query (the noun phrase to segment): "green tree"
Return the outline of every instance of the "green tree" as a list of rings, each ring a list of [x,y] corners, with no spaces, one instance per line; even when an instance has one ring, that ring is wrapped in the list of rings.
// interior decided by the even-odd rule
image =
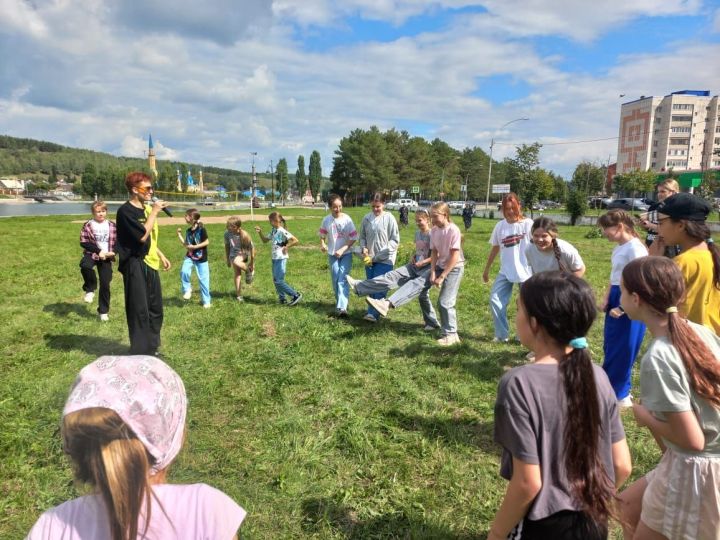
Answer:
[[[587,193],[575,186],[571,186],[569,190],[567,202],[567,209],[570,215],[571,225],[576,225],[577,220],[587,212],[588,208],[588,200]]]
[[[82,192],[86,195],[91,197],[98,192],[97,181],[97,171],[92,163],[86,164],[81,177]]]
[[[484,200],[487,186],[487,169],[489,162],[489,157],[481,148],[476,147],[472,148],[465,148],[462,152],[459,163],[459,176],[467,186],[467,199]]]
[[[286,158],[281,158],[278,163],[275,172],[275,176],[277,183],[277,189],[279,192],[284,206],[284,204],[286,195],[288,187],[288,166]]]
[[[303,197],[307,189],[307,178],[305,170],[305,164],[303,155],[299,155],[297,162],[297,168],[295,178],[296,187],[299,197]]]
[[[606,174],[606,168],[599,166],[587,161],[583,161],[575,167],[571,181],[571,184],[586,193],[596,195],[602,193],[605,184]]]
[[[644,171],[636,169],[627,173],[615,177],[614,184],[618,191],[624,192],[635,198],[637,195],[650,193],[654,190],[657,178],[657,174],[651,170]]]
[[[520,146],[516,147],[516,154],[515,158],[511,159],[510,180],[511,190],[518,194],[521,200],[527,207],[532,208],[532,204],[538,200],[538,196],[540,189],[540,178],[537,172],[539,161],[539,152],[542,145],[536,142],[530,145],[523,144]]]
[[[315,199],[320,192],[320,189],[322,177],[321,158],[318,151],[314,150],[311,154],[309,164],[309,174],[308,176],[311,193]]]

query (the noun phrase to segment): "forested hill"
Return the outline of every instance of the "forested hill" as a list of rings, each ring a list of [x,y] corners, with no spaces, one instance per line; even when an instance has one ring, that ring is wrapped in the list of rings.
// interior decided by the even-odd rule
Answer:
[[[92,170],[96,173],[111,172],[117,175],[130,170],[147,170],[147,160],[141,158],[119,157],[103,152],[68,147],[50,142],[0,135],[0,176],[20,176],[38,181],[53,180],[57,177],[65,177],[71,181],[82,176],[87,170]],[[196,177],[198,169],[202,169],[206,181],[224,185],[229,189],[245,188],[250,185],[250,174],[234,170],[214,167],[207,167],[197,164],[157,160],[157,166],[163,177],[175,179],[177,169],[184,173],[190,169]]]

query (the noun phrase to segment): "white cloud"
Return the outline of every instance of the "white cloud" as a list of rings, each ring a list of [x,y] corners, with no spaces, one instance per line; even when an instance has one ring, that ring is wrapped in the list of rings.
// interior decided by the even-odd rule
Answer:
[[[465,14],[449,28],[383,43],[368,41],[317,52],[305,50],[290,26],[290,14],[310,10],[321,24],[342,24],[346,12],[394,20],[390,13],[425,13],[438,8],[437,2],[373,0],[336,3],[312,0],[303,3],[286,0],[272,4],[276,19],[265,34],[255,34],[248,22],[231,32],[224,22],[212,31],[225,32],[221,39],[211,39],[207,28],[199,33],[186,32],[188,18],[154,28],[143,22],[134,30],[129,24],[141,15],[112,1],[88,0],[86,15],[76,1],[41,2],[33,15],[49,29],[46,36],[4,31],[0,22],[0,49],[18,51],[6,59],[0,74],[0,110],[4,133],[49,140],[68,145],[142,156],[149,131],[154,134],[159,159],[182,159],[196,163],[249,168],[249,151],[258,151],[259,168],[284,156],[293,165],[301,152],[307,158],[315,148],[321,153],[324,173],[329,174],[336,144],[353,129],[376,125],[383,129],[408,126],[411,135],[439,136],[457,148],[478,145],[488,151],[491,136],[498,141],[493,155],[502,158],[514,151],[512,143],[603,138],[617,135],[618,95],[663,94],[670,92],[668,73],[684,87],[719,90],[718,70],[710,69],[707,58],[717,58],[720,45],[700,41],[664,43],[663,53],[625,56],[600,76],[566,72],[556,57],[542,57],[532,39],[515,39],[519,23],[509,7],[488,1],[489,14]],[[523,13],[531,32],[544,32],[537,20],[555,33],[594,35],[611,25],[650,9],[649,0],[635,3],[629,8],[610,0],[622,15],[584,13],[567,6],[533,0],[522,8],[512,0],[516,11]],[[608,152],[614,153],[615,142],[543,147],[541,165],[566,173],[581,159],[606,161]],[[493,102],[478,96],[478,85],[496,84],[496,76],[519,81],[530,93],[513,101]],[[658,8],[676,14],[694,11],[696,3],[671,0]],[[531,119],[499,129],[506,121],[524,116]],[[72,26],[89,29],[61,40]],[[151,7],[157,10],[170,4],[157,1]]]
[[[48,33],[48,28],[38,11],[32,7],[30,3],[23,0],[0,0],[0,30],[4,28],[7,31],[11,31],[32,36],[38,38],[44,37]]]

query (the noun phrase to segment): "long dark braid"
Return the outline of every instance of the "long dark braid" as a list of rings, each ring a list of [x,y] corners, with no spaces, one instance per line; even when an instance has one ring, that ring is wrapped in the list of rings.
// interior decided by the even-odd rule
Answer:
[[[563,356],[559,361],[558,367],[566,403],[563,439],[564,453],[564,465],[571,490],[582,510],[597,523],[604,524],[614,515],[613,503],[615,496],[614,484],[600,456],[600,436],[602,421],[593,365],[587,348],[573,348],[571,352]],[[573,339],[586,336],[596,317],[595,299],[591,288],[585,281],[569,273],[552,271],[535,274],[524,283],[520,291],[521,302],[530,318],[534,318],[552,340],[560,344],[567,344]]]
[[[557,240],[558,231],[556,223],[551,219],[542,215],[541,217],[535,219],[532,226],[531,233],[532,233],[537,229],[544,229],[552,238],[552,243],[554,255],[557,261],[558,265],[560,271],[565,272],[569,270],[562,260],[562,255]]]

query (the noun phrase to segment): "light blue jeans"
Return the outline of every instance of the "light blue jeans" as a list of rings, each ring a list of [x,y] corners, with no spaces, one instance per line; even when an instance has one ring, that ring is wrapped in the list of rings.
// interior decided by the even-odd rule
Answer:
[[[345,277],[350,275],[352,264],[352,252],[347,252],[340,259],[330,254],[328,261],[333,289],[336,301],[336,310],[347,310],[349,295],[349,286]]]
[[[274,284],[280,301],[285,302],[285,296],[287,295],[293,298],[299,294],[288,284],[285,281],[287,258],[281,259],[272,259],[272,275]]]
[[[206,305],[211,303],[210,288],[210,278],[209,263],[195,261],[188,257],[184,257],[180,273],[182,294],[192,291],[191,290],[191,276],[193,267],[195,268],[198,278],[200,289],[202,305]]]
[[[366,266],[366,277],[368,280],[385,274],[389,272],[393,269],[393,265],[386,263],[374,263],[370,266]],[[379,314],[375,309],[368,305],[367,313],[373,316],[377,319],[381,318]],[[371,298],[380,299],[386,297],[386,292],[380,292],[369,295]]]
[[[496,339],[503,340],[509,339],[510,330],[507,315],[507,308],[511,298],[514,283],[509,281],[501,271],[497,276],[493,284],[490,295],[490,307],[494,325],[494,332]],[[522,284],[518,283],[519,287]]]
[[[464,273],[464,266],[455,266],[447,275],[441,286],[438,301],[438,310],[440,314],[440,322],[439,326],[431,305],[428,298],[427,304],[421,301],[421,307],[425,322],[431,326],[440,327],[442,336],[446,336],[450,334],[457,334],[457,318],[455,306],[460,283]],[[428,275],[424,291],[425,295],[432,286]],[[436,266],[436,275],[437,277],[445,270]]]

